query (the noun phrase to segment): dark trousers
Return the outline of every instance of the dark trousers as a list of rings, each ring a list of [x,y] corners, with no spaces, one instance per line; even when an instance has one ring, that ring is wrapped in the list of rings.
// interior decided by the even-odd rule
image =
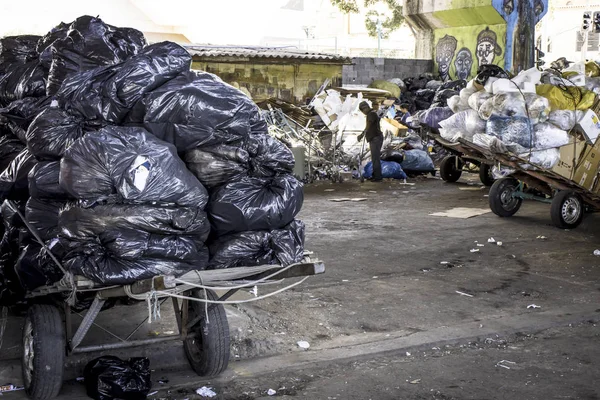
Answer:
[[[381,150],[383,143],[383,136],[380,135],[374,138],[369,142],[373,169],[373,177],[372,175],[373,180],[382,180],[381,157]]]

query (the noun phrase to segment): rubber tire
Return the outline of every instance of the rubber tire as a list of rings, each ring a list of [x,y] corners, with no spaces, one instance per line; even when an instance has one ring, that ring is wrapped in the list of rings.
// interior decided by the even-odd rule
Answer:
[[[489,164],[482,163],[479,167],[479,176],[481,183],[485,185],[486,186],[491,186],[494,184],[495,180],[492,175],[491,172],[492,168]]]
[[[442,161],[440,165],[440,175],[442,179],[446,182],[452,183],[458,181],[462,174],[462,168],[464,164],[462,160],[458,156],[450,155],[445,157]],[[456,168],[456,160],[458,157],[459,169]]]
[[[56,398],[59,394],[63,381],[66,350],[66,344],[65,329],[61,312],[55,307],[51,305],[32,305],[27,312],[24,325],[22,366],[23,380],[28,397],[33,400],[44,400]],[[34,355],[31,382],[27,382],[25,360],[25,333],[28,328],[28,324],[31,324],[32,330]]]
[[[585,206],[580,196],[574,192],[569,190],[565,190],[557,193],[552,200],[551,207],[551,218],[554,225],[559,228],[564,229],[573,229],[577,227],[582,221],[584,216],[584,210]],[[572,223],[565,222],[562,216],[562,211],[563,205],[566,200],[572,198],[579,202],[580,213],[576,221]]]
[[[511,177],[506,177],[496,181],[491,187],[489,193],[489,201],[490,209],[497,215],[501,217],[510,217],[514,215],[520,208],[522,204],[522,199],[518,198],[515,206],[509,210],[506,209],[502,203],[501,197],[503,192],[506,190],[509,185],[514,187],[515,189],[518,185],[518,181]]]
[[[222,304],[212,304],[208,303],[208,316],[209,324],[206,323],[206,318],[202,318],[195,326],[191,327],[187,337],[184,341],[184,350],[189,363],[192,368],[199,376],[210,377],[216,376],[225,371],[228,366],[230,354],[230,333],[225,309]],[[189,318],[193,319],[195,315],[205,315],[205,303],[194,301],[189,301],[188,307],[189,311]],[[202,289],[196,289],[191,291],[191,297],[200,298],[204,298]],[[218,300],[218,296],[212,291],[207,289],[207,295],[209,300]],[[200,344],[196,343],[200,340]]]

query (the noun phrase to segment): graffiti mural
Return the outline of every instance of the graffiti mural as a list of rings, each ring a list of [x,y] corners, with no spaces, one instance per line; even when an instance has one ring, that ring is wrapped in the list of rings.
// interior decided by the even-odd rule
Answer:
[[[471,73],[471,69],[473,64],[473,59],[471,51],[468,48],[464,47],[458,51],[454,63],[456,73],[455,76],[456,79],[461,79],[466,80]]]
[[[497,34],[493,31],[487,27],[479,33],[477,37],[477,41],[476,54],[478,62],[478,66],[494,63],[494,57],[502,55],[502,50],[497,41]]]
[[[454,56],[457,46],[457,39],[452,36],[446,35],[437,42],[436,49],[436,61],[438,65],[438,72],[441,80],[445,81],[450,79],[449,74],[451,62]]]

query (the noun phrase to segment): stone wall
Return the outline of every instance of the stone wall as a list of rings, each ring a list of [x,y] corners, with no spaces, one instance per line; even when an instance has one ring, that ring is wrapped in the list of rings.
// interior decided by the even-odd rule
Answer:
[[[311,99],[327,78],[332,79],[332,86],[340,86],[342,82],[342,64],[312,63],[297,63],[267,62],[237,61],[232,59],[231,61],[194,61],[191,69],[203,70],[215,74],[228,83],[247,89],[256,103],[271,97],[276,97],[293,103],[304,104],[307,99]]]
[[[395,59],[373,58],[352,58],[352,65],[343,65],[343,85],[349,85],[354,84],[361,85],[370,84],[373,80],[397,78],[418,77],[421,73],[433,72],[433,61],[421,59]]]

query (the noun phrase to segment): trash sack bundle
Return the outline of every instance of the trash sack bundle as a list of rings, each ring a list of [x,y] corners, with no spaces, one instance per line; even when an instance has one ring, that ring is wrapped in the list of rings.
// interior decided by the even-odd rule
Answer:
[[[183,152],[201,146],[221,144],[243,139],[256,130],[267,128],[256,104],[241,91],[227,84],[214,74],[196,71],[187,71],[145,95],[139,106],[144,106],[144,126],[157,137],[175,145],[178,151]]]
[[[58,201],[54,201],[47,199],[40,200],[40,199],[31,198],[26,202],[25,214],[25,218],[33,227],[42,240],[46,241],[51,239],[57,237],[60,232],[59,223],[59,215],[61,210],[68,206],[65,202]]]
[[[536,93],[540,96],[545,97],[549,102],[552,111],[559,110],[586,110],[592,107],[595,100],[595,93],[580,87],[574,86],[563,86],[561,87],[548,84],[542,84],[540,85],[536,85]]]
[[[21,284],[26,290],[30,291],[42,286],[50,285],[62,279],[63,274],[59,267],[54,262],[45,250],[37,243],[31,243],[23,248],[15,266],[15,270]],[[56,240],[50,242],[47,246],[51,252],[54,246],[57,242]]]
[[[567,131],[569,131],[574,128],[584,112],[577,110],[556,110],[549,113],[549,117],[547,122],[552,124],[561,129]]]
[[[431,103],[433,100],[435,96],[436,92],[436,90],[428,89],[420,89],[415,92],[416,98],[423,101]]]
[[[477,111],[470,109],[469,110],[463,111],[453,115],[449,118],[441,122],[440,123],[440,133],[443,138],[450,141],[458,134],[463,134],[469,141],[475,133],[483,133],[486,129],[486,122],[480,118]]]
[[[236,233],[219,237],[209,243],[210,255],[209,269],[215,269],[275,264],[285,266],[302,261],[304,251],[305,227],[303,221],[295,220],[283,228],[270,231],[251,231]]]
[[[38,162],[30,171],[28,175],[29,193],[32,198],[41,199],[68,200],[73,198],[59,186],[60,162],[58,161],[45,161],[43,162]]]
[[[560,147],[564,145],[569,144],[570,138],[569,134],[564,130],[561,129],[550,123],[540,123],[534,126],[534,130],[535,140],[533,148],[537,150],[541,150]]]
[[[448,107],[452,110],[453,113],[457,113],[463,111],[465,111],[469,109],[468,101],[464,103],[459,95],[455,95],[448,99],[447,102]]]
[[[15,270],[15,266],[19,256],[19,228],[9,225],[0,240],[0,306],[10,306],[23,299],[25,294]],[[3,203],[3,209],[5,208]]]
[[[21,100],[14,101],[4,108],[0,108],[0,123],[6,126],[22,143],[26,144],[27,140],[26,135],[28,128],[37,115],[47,108],[51,103],[51,99],[47,97],[35,98],[29,97]]]
[[[6,169],[0,173],[0,202],[6,199],[17,200],[27,199],[29,197],[28,188],[28,175],[30,171],[37,162],[32,154],[26,149],[24,149],[14,158]]]
[[[42,111],[33,121],[29,127],[26,134],[28,148],[39,160],[57,160],[61,158],[69,147],[89,130],[84,121],[59,108],[53,107],[49,107]]]
[[[368,86],[368,88],[370,88],[382,90],[386,91],[391,94],[392,97],[399,97],[401,93],[400,89],[397,85],[385,80],[373,80]]]
[[[121,285],[130,284],[140,280],[149,279],[155,276],[162,275],[180,276],[190,271],[206,269],[208,262],[208,250],[198,253],[195,261],[175,260],[162,258],[139,258],[135,259],[121,258],[114,255],[94,240],[69,244],[75,249],[63,257],[63,266],[74,274],[83,276],[97,283],[108,285]]]
[[[436,80],[432,80],[428,82],[427,83],[425,87],[426,89],[430,89],[436,91],[440,89],[444,82]]]
[[[417,78],[409,78],[405,80],[405,82],[409,91],[416,92],[417,90],[424,89],[429,81],[430,80],[425,77],[421,77]]]
[[[399,163],[391,161],[381,161],[382,173],[382,178],[401,179],[407,179],[407,176]],[[373,169],[372,162],[370,161],[365,165],[363,174],[364,178],[369,179],[373,176]]]
[[[4,200],[0,206],[0,217],[2,217],[2,223],[4,227],[8,230],[10,228],[19,228],[25,226],[22,220],[17,211],[18,211],[23,215],[25,214],[25,210],[26,200],[22,200],[12,201]]]
[[[516,144],[525,149],[531,149],[535,143],[534,128],[530,119],[526,117],[520,116],[507,117],[494,115],[487,121],[486,130],[486,134],[498,137],[505,145]]]
[[[439,90],[443,90],[450,89],[454,90],[459,91],[463,89],[467,86],[467,81],[465,80],[456,80],[454,81],[449,81],[444,83],[440,86]]]
[[[156,202],[177,204],[178,206],[203,208],[207,204],[208,196],[207,191],[179,157],[174,146],[158,139],[140,127],[108,126],[98,131],[88,133],[68,148],[61,162],[60,183],[61,187],[75,198],[90,200],[109,198],[116,198],[119,202],[124,201],[140,203]]]
[[[381,160],[386,161],[393,161],[401,164],[404,159],[404,151],[400,150],[396,150],[393,148],[389,147],[384,149],[383,150],[381,154]]]
[[[470,96],[468,100],[468,104],[470,108],[476,111],[480,111],[479,110],[485,101],[493,97],[493,95],[483,90],[477,92]]]
[[[70,24],[67,35],[54,41],[51,46],[52,60],[49,71],[47,86],[47,95],[56,95],[64,80],[70,76],[93,69],[100,66],[117,64],[138,53],[146,44],[145,38],[141,32],[131,28],[117,28],[104,23],[101,19],[88,16],[83,16],[78,18]]]
[[[255,134],[248,137],[245,148],[247,149],[250,156],[250,165],[252,175],[258,177],[271,177],[279,174],[292,173],[295,162],[293,154],[290,149],[277,139],[268,134]]]
[[[470,96],[477,92],[478,90],[474,85],[473,81],[469,81],[465,88],[461,89],[459,95],[460,99],[463,104],[468,104],[468,100]]]
[[[236,181],[229,182],[218,189],[212,194],[207,209],[214,232],[219,236],[231,233],[258,230],[270,230],[279,229],[293,221],[300,210],[304,199],[302,183],[291,175],[281,175],[271,178],[244,177]]]
[[[403,92],[407,90],[406,84],[404,82],[401,78],[391,78],[393,79],[389,79],[388,81],[395,84],[400,88],[401,92]]]
[[[480,118],[486,121],[494,114],[494,101],[493,97],[484,101],[479,108],[478,115],[479,113]]]
[[[549,169],[555,166],[558,162],[560,158],[560,153],[559,149],[555,148],[549,148],[542,150],[534,151],[526,153],[520,155],[520,157],[526,159],[530,163],[542,168]],[[525,168],[530,167],[531,166],[524,165],[520,165]]]
[[[0,74],[2,74],[7,66],[12,67],[16,64],[24,64],[28,62],[37,60],[38,56],[38,52],[36,49],[40,36],[30,35],[22,35],[18,36],[7,36],[0,39]]]
[[[202,184],[208,188],[213,188],[224,184],[231,180],[247,175],[249,168],[249,161],[250,157],[247,151],[239,147],[225,144],[212,146],[200,147],[186,152],[183,158],[188,168],[198,179]]]
[[[84,369],[84,382],[88,396],[96,400],[111,400],[115,399],[134,400],[145,400],[152,386],[151,378],[150,361],[146,358],[131,358],[127,362],[113,356],[103,356],[89,362]]]
[[[508,152],[508,148],[501,140],[494,136],[486,134],[474,134],[473,137],[473,143],[484,148],[488,149],[494,153],[504,153]]]
[[[455,90],[451,89],[443,89],[445,90],[440,90],[436,92],[434,97],[432,101],[435,105],[436,103],[438,107],[446,107],[448,104],[448,100],[453,97],[458,95],[459,92]]]
[[[441,122],[449,118],[454,114],[452,110],[448,107],[433,107],[429,109],[422,111],[417,114],[417,117],[420,123],[436,129],[440,127],[440,122]]]
[[[63,39],[67,36],[70,24],[62,22],[53,28],[45,35],[38,40],[36,46],[37,53],[39,53],[39,61],[48,71],[52,62],[52,46],[58,39]]]
[[[10,132],[6,131],[6,132],[0,134],[0,172],[4,171],[9,165],[12,161],[20,152],[24,150],[24,144]]]
[[[122,123],[131,111],[135,104],[142,98],[144,94],[157,88],[175,77],[180,73],[189,70],[191,63],[191,56],[187,50],[175,43],[169,42],[159,42],[146,47],[137,54],[119,64],[96,68],[86,72],[72,76],[64,81],[57,95],[61,106],[66,110],[87,120],[98,120],[116,124]]]
[[[531,118],[534,123],[542,122],[547,120],[550,109],[549,100],[545,98],[532,93],[527,93],[523,94],[519,93],[499,93],[493,96],[493,105],[495,114],[503,116],[523,116]]]
[[[210,231],[210,225],[206,214],[201,208],[187,207],[161,207],[146,205],[107,204],[109,205],[97,205],[89,208],[73,205],[66,208],[59,215],[59,225],[62,235],[68,238],[89,238],[97,237],[108,230],[123,229],[130,229],[165,235],[182,235],[193,236],[201,241],[205,241]]]
[[[14,101],[23,99],[29,97],[41,97],[46,95],[45,91],[47,75],[46,69],[37,61],[32,61],[25,64],[13,65],[4,75],[0,74],[0,105],[6,105]]]
[[[422,150],[405,150],[404,153],[404,160],[400,163],[403,170],[407,171],[411,171],[428,172],[435,171],[435,167],[433,162],[431,158],[427,152]]]
[[[135,260],[145,258],[151,258],[171,260],[179,260],[189,262],[204,262],[207,251],[203,242],[194,237],[178,235],[165,235],[146,232],[141,230],[127,229],[108,229],[98,235],[98,241],[109,253],[119,258]]]
[[[411,133],[406,136],[400,141],[405,144],[403,148],[403,149],[408,150],[424,150],[425,148],[422,138],[416,134]]]

